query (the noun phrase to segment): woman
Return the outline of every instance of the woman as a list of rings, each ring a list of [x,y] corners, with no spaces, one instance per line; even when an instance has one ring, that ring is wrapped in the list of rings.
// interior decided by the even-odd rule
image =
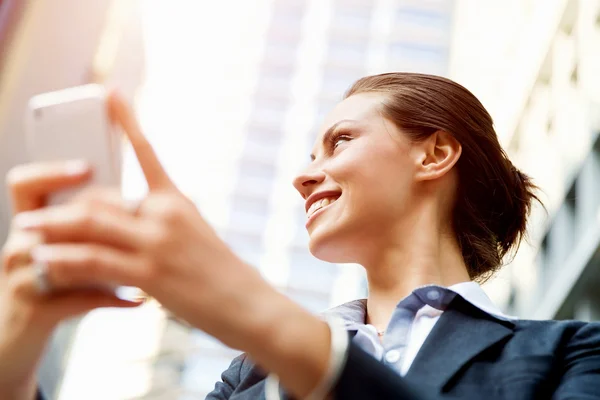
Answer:
[[[323,261],[359,263],[365,267],[369,282],[369,297],[329,311],[324,323],[270,287],[252,267],[246,265],[221,241],[188,200],[171,184],[137,125],[131,112],[116,95],[110,99],[110,112],[130,138],[149,185],[149,195],[135,208],[107,189],[90,189],[68,204],[43,208],[46,194],[86,181],[91,171],[81,162],[25,165],[12,170],[8,179],[16,214],[3,256],[4,276],[0,302],[0,399],[30,399],[35,393],[35,368],[48,336],[60,320],[99,306],[137,306],[103,292],[83,291],[82,286],[106,282],[140,287],[184,320],[247,354],[235,359],[209,399],[233,399],[275,398],[284,392],[297,398],[484,398],[600,398],[600,325],[579,322],[525,321],[508,318],[493,306],[476,283],[498,269],[505,254],[518,246],[534,196],[532,182],[511,164],[497,141],[490,116],[474,96],[463,87],[442,77],[396,72],[360,79],[326,119],[307,168],[293,183],[306,202],[310,251]]]

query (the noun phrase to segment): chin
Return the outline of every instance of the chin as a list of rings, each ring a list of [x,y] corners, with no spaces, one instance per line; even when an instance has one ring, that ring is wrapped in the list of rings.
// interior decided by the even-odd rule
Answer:
[[[352,263],[356,262],[355,251],[357,247],[352,245],[352,240],[348,236],[343,234],[337,229],[315,229],[310,235],[309,246],[309,250],[313,256],[323,261],[333,263]]]

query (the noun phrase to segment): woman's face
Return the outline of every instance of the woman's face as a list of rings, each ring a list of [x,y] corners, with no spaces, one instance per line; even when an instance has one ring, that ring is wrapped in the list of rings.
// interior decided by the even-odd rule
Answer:
[[[312,162],[294,181],[294,185],[306,201],[307,219],[306,227],[310,237],[310,249],[313,255],[325,261],[342,263],[351,262],[363,264],[379,248],[401,231],[400,226],[404,216],[415,206],[414,177],[417,156],[408,140],[392,122],[383,118],[379,111],[384,95],[376,93],[364,93],[351,96],[337,105],[328,116],[322,126],[311,156]]]

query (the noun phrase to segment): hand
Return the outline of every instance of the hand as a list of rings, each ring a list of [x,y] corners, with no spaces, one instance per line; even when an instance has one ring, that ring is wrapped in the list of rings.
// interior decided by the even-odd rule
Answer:
[[[13,222],[7,241],[2,250],[0,277],[0,399],[32,398],[35,387],[35,370],[49,336],[59,322],[98,307],[129,307],[141,304],[124,301],[106,292],[92,291],[69,291],[52,294],[39,293],[36,283],[36,275],[31,256],[32,249],[43,242],[43,236],[38,233],[21,230]],[[7,176],[7,183],[15,213],[30,211],[43,207],[47,196],[53,192],[85,183],[91,175],[90,168],[82,161],[69,162],[44,163],[19,166],[11,170]]]
[[[281,381],[297,394],[305,394],[318,380],[326,365],[328,354],[328,329],[326,325],[279,293],[264,281],[256,269],[247,265],[220,239],[191,202],[175,186],[168,177],[150,145],[141,132],[131,110],[117,95],[111,95],[109,105],[113,119],[123,128],[133,147],[148,184],[149,193],[134,211],[113,192],[97,188],[87,192],[68,204],[22,213],[14,221],[20,229],[44,235],[45,244],[37,246],[33,254],[35,261],[47,266],[49,284],[58,291],[90,285],[113,284],[139,287],[179,317],[219,339],[227,345],[248,351],[262,366],[279,374]],[[307,347],[301,338],[317,339]],[[302,363],[307,356],[310,361]]]
[[[165,172],[151,146],[141,132],[133,113],[118,95],[110,95],[108,105],[113,120],[122,127],[133,147],[148,183],[149,193],[134,211],[114,190],[99,188],[88,189],[70,203],[19,214],[14,223],[21,229],[43,235],[46,243],[36,246],[32,254],[36,262],[46,264],[50,286],[58,292],[84,286],[114,284],[139,287],[162,303],[165,307],[181,318],[213,335],[219,335],[223,327],[232,325],[230,320],[247,311],[248,301],[232,295],[232,288],[270,288],[255,269],[244,264],[217,235],[201,216],[194,204],[177,189]],[[235,313],[214,313],[215,307],[225,307]]]

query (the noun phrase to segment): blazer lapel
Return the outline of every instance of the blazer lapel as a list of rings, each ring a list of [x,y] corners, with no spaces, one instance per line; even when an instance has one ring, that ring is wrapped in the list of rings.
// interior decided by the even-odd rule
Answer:
[[[441,316],[418,353],[406,376],[408,381],[419,383],[439,393],[453,376],[468,362],[483,351],[502,340],[507,338],[513,333],[514,323],[498,320],[467,302],[461,296],[457,296]]]

